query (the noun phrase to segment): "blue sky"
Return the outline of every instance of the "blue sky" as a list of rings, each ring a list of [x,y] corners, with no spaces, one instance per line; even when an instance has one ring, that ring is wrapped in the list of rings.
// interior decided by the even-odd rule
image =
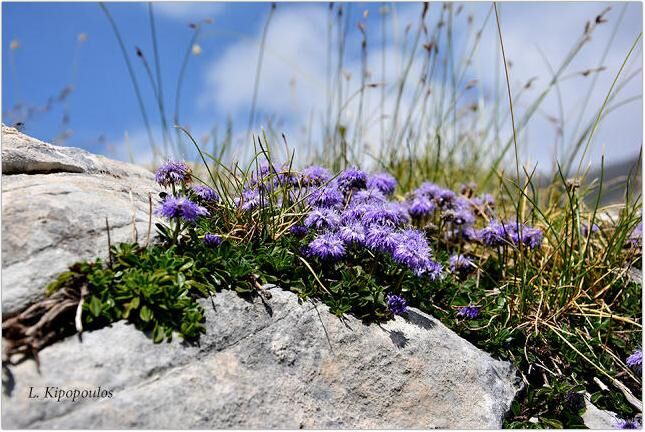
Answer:
[[[71,84],[75,87],[64,102],[54,102],[49,112],[38,112],[25,121],[25,132],[51,142],[66,128],[72,132],[64,143],[124,159],[146,160],[149,153],[145,130],[128,72],[109,22],[97,3],[3,3],[2,120],[7,123],[23,118],[10,112],[17,105],[41,107]],[[165,103],[172,112],[176,82],[182,59],[194,31],[187,24],[213,18],[212,24],[203,24],[198,42],[200,53],[189,58],[180,106],[181,122],[201,138],[215,127],[221,132],[230,116],[239,143],[244,139],[252,98],[255,69],[263,27],[271,7],[270,3],[154,3]],[[305,142],[312,132],[302,132],[306,125],[316,123],[323,115],[325,94],[327,3],[279,3],[269,29],[257,103],[258,116],[254,128],[267,126],[270,120],[295,143]],[[625,56],[642,27],[641,3],[613,3],[606,19],[567,70],[573,76],[559,86],[560,95],[551,92],[522,136],[524,160],[548,165],[554,158],[558,144],[551,118],[561,114],[567,119],[563,141],[573,141],[572,130],[586,95],[590,95],[589,107],[583,113],[584,121],[593,118]],[[538,77],[533,87],[522,94],[517,108],[521,117],[524,101],[534,98],[548,85],[549,67],[557,67],[583,29],[586,20],[593,20],[608,4],[590,3],[502,3],[500,8],[507,53],[512,62],[511,77],[515,95],[534,76]],[[403,58],[396,50],[413,39],[414,32],[405,32],[407,24],[417,24],[421,4],[389,4],[386,50],[381,50],[381,4],[364,3],[343,6],[349,25],[344,67],[349,78],[346,96],[359,84],[361,35],[356,24],[364,22],[370,48],[369,61],[374,81],[379,81],[378,73],[382,52],[388,52],[389,90],[396,87],[396,73]],[[642,144],[642,46],[639,42],[622,77],[630,77],[617,101],[628,101],[603,121],[588,155],[595,164],[604,148],[610,148],[609,161],[633,158]],[[464,104],[479,101],[489,108],[500,79],[500,74],[494,17],[483,24],[491,3],[466,3],[455,22],[455,49],[466,53],[471,41],[466,17],[472,15],[475,28],[484,30],[481,45],[464,77],[464,83],[476,80],[478,87],[459,101]],[[135,46],[140,48],[154,69],[147,3],[106,3],[121,31],[141,89],[156,139],[161,140],[153,92],[140,59],[135,56]],[[614,37],[595,86],[590,90],[591,78],[579,77],[579,72],[599,65],[599,59],[610,39]],[[428,23],[437,23],[441,14],[441,4],[430,4]],[[60,126],[66,112],[70,118],[68,127]],[[509,123],[501,125],[503,132],[509,132]],[[365,132],[365,140],[379,140]],[[620,18],[621,22],[613,36],[614,26]],[[375,93],[370,102],[379,101]]]

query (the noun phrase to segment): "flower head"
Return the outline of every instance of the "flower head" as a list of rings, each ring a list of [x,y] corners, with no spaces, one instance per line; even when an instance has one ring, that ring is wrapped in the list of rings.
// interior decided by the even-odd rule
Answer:
[[[182,183],[189,183],[191,180],[191,169],[185,162],[168,160],[159,167],[155,174],[155,178],[156,182],[165,187]]]
[[[463,277],[467,275],[472,272],[475,268],[473,261],[461,254],[452,255],[449,260],[449,267],[452,273],[456,274]]]
[[[354,244],[362,245],[365,241],[365,231],[363,226],[359,222],[355,222],[348,225],[344,225],[340,227],[338,231],[338,235],[347,245]]]
[[[499,221],[492,220],[489,225],[480,230],[478,236],[485,245],[491,247],[498,247],[504,245],[507,241],[507,231],[505,227]]]
[[[401,204],[387,203],[386,204],[370,206],[365,212],[363,216],[362,221],[367,225],[377,224],[378,225],[399,226],[409,222],[409,216],[405,207]]]
[[[331,178],[331,174],[327,169],[317,165],[313,165],[306,168],[302,170],[301,175],[301,181],[303,185],[310,186],[319,186],[327,182]]]
[[[377,225],[370,225],[365,227],[365,245],[372,250],[382,252],[392,252],[397,243],[396,237],[393,228],[389,226]]]
[[[387,197],[380,191],[376,189],[370,189],[366,190],[360,190],[356,192],[352,195],[351,204],[355,206],[361,204],[374,204],[372,205],[382,204],[387,202]]]
[[[407,229],[395,235],[395,245],[392,251],[392,258],[398,263],[406,266],[411,269],[414,273],[419,275],[424,273],[429,266],[431,250],[424,235],[421,231],[414,229]]]
[[[437,185],[433,183],[427,182],[423,182],[417,189],[414,193],[415,196],[423,196],[429,199],[435,198],[443,189]]]
[[[345,255],[346,251],[343,241],[335,234],[327,232],[327,233],[318,234],[308,245],[308,251],[310,255],[315,256],[322,260],[337,260]]]
[[[176,197],[168,196],[162,203],[160,208],[157,209],[156,214],[169,219],[180,218],[188,222],[193,222],[200,216],[206,216],[210,214],[204,207],[200,206],[184,197]]]
[[[240,206],[242,210],[247,211],[252,210],[260,206],[261,201],[260,192],[256,189],[247,189],[242,191],[242,197],[237,199],[236,200],[237,205]]]
[[[582,222],[581,227],[581,233],[582,237],[586,237],[590,234],[588,233],[594,234],[601,230],[600,229],[598,225],[594,223],[594,224],[591,225],[591,229],[590,230],[588,224]]]
[[[208,233],[204,235],[203,241],[206,245],[211,247],[215,247],[221,244],[223,242],[222,241],[221,237],[215,234],[209,233]]]
[[[467,227],[472,225],[475,221],[475,217],[469,210],[465,209],[461,209],[457,210],[449,210],[445,212],[443,216],[444,220],[450,221],[454,225],[460,227]]]
[[[368,189],[375,189],[379,191],[385,195],[389,195],[393,194],[396,188],[397,183],[395,178],[389,174],[385,173],[378,173],[380,174],[375,174],[369,177],[366,185]]]
[[[574,411],[578,411],[585,407],[585,403],[583,394],[573,391],[568,391],[565,396],[568,406]]]
[[[314,207],[334,207],[342,204],[343,196],[341,192],[336,188],[330,185],[318,188],[312,191],[308,199],[309,204]]]
[[[626,360],[626,364],[631,367],[633,367],[639,370],[642,368],[642,349],[636,349]]]
[[[332,209],[322,208],[316,208],[311,211],[304,221],[304,225],[309,228],[321,229],[326,228],[336,228],[340,223],[340,217],[338,213]]]
[[[401,315],[407,312],[407,301],[401,296],[393,294],[388,294],[386,298],[388,308],[393,314],[397,315]]]
[[[627,419],[617,420],[616,425],[617,429],[641,429],[641,425],[637,418],[633,418],[635,419]]]
[[[350,167],[343,171],[336,179],[339,189],[345,193],[347,193],[355,189],[365,189],[367,180],[367,174],[355,167]]]
[[[220,197],[214,190],[207,186],[201,185],[196,185],[191,188],[194,193],[200,198],[205,201],[220,202]]]
[[[408,210],[411,217],[415,219],[420,219],[424,217],[428,216],[437,208],[433,201],[424,196],[417,196],[409,203]]]
[[[480,308],[471,304],[472,305],[460,307],[459,312],[458,310],[457,315],[462,317],[466,319],[474,319],[478,317],[480,313]]]
[[[308,230],[306,226],[300,225],[295,225],[290,228],[290,233],[296,236],[297,237],[303,237],[307,234]]]

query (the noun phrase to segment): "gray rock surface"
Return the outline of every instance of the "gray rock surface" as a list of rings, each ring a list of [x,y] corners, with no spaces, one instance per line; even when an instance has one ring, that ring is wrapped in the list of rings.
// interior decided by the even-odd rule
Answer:
[[[271,300],[246,301],[229,290],[218,294],[212,300],[201,300],[206,312],[207,334],[202,337],[199,346],[189,346],[177,341],[155,345],[147,336],[123,322],[83,335],[82,343],[76,335],[44,349],[40,354],[40,374],[31,360],[9,369],[2,398],[2,428],[178,428],[461,428],[498,428],[518,388],[515,371],[509,363],[495,360],[448,329],[432,317],[413,309],[405,320],[401,317],[382,325],[366,325],[351,317],[343,321],[330,314],[326,306],[300,301],[295,294],[273,288]],[[111,390],[114,397],[53,400],[44,396],[47,385],[69,390]],[[30,386],[39,397],[29,400]]]
[[[23,134],[14,129],[2,126],[2,139],[2,314],[12,314],[42,297],[45,288],[56,275],[78,260],[107,256],[108,247],[105,217],[109,222],[112,243],[131,241],[135,236],[144,241],[148,233],[149,209],[148,193],[152,191],[154,203],[159,190],[151,172],[141,167],[108,159],[76,148],[53,146]],[[154,219],[150,235],[154,235]]]

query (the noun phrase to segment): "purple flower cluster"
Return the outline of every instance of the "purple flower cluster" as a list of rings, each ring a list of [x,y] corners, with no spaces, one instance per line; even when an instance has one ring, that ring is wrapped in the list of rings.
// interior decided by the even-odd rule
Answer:
[[[538,249],[541,245],[544,237],[543,233],[540,229],[531,227],[523,224],[518,224],[514,221],[500,222],[494,219],[489,225],[479,231],[478,235],[483,244],[490,247],[498,247],[504,245],[510,245],[518,247],[521,244],[530,249]]]
[[[165,187],[176,185],[183,183],[189,183],[191,180],[191,169],[185,162],[168,160],[159,167],[155,174],[155,179],[157,183]]]
[[[187,222],[194,222],[199,216],[208,216],[209,212],[204,208],[184,197],[175,197],[169,196],[162,202],[160,207],[155,211],[157,215],[170,219],[182,219]]]
[[[401,296],[393,294],[388,294],[386,298],[388,308],[393,314],[397,315],[401,315],[407,312],[407,301]]]
[[[630,367],[632,367],[640,371],[642,368],[642,349],[636,349],[626,360],[626,364]]]
[[[397,183],[395,178],[389,174],[385,173],[378,173],[380,174],[375,174],[369,177],[366,184],[367,189],[380,191],[384,195],[388,196],[393,194],[396,188]]]
[[[466,319],[475,319],[479,316],[480,312],[480,308],[471,304],[472,305],[460,307],[458,313],[457,311],[457,315]]]
[[[641,423],[637,420],[639,419],[633,418],[635,419],[626,419],[618,420],[616,423],[616,427],[619,429],[641,429]]]
[[[214,190],[207,186],[201,185],[194,185],[191,189],[199,198],[206,202],[220,202],[220,197]]]
[[[331,261],[340,259],[345,255],[346,251],[344,243],[337,235],[330,233],[321,233],[316,236],[312,242],[310,242],[308,246],[309,254],[316,256],[322,260],[326,260]]]

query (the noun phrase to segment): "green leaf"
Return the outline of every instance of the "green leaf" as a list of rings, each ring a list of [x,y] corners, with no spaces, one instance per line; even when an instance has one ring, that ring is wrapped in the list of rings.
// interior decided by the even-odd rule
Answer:
[[[145,305],[140,309],[139,315],[140,319],[144,322],[149,322],[152,318],[153,314],[149,307]]]

